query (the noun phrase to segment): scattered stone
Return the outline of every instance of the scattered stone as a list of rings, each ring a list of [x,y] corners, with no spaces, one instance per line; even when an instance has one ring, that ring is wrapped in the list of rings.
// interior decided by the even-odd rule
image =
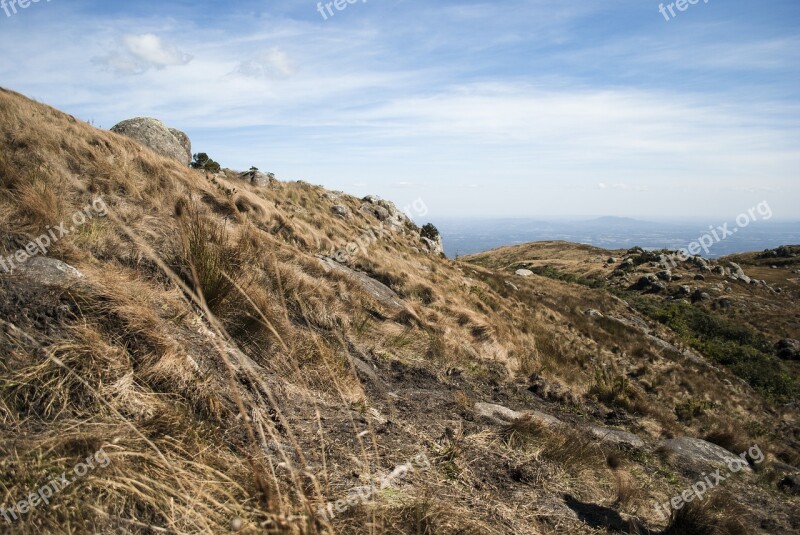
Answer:
[[[670,270],[662,270],[664,271],[659,271],[656,275],[660,280],[668,282],[672,280],[672,274]]]
[[[699,281],[705,281],[706,279],[706,277],[705,276],[701,274],[697,274],[696,276],[695,274],[694,280]]]
[[[528,277],[534,275],[533,271],[526,269],[519,269],[515,272],[517,276]]]
[[[691,298],[692,302],[694,303],[702,301],[706,301],[711,299],[711,296],[707,293],[701,290],[702,289],[697,289],[692,293]]]

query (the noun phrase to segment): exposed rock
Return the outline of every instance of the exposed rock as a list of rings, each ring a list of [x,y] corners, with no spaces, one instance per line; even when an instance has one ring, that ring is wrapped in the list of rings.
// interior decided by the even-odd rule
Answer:
[[[133,139],[157,153],[186,165],[191,162],[192,157],[190,140],[186,134],[177,130],[168,128],[165,124],[158,120],[153,118],[138,117],[123,121],[112,127],[111,131]]]
[[[402,299],[391,289],[382,283],[370,277],[364,273],[353,270],[337,262],[333,259],[329,257],[320,257],[320,260],[326,269],[332,270],[343,274],[360,285],[365,292],[366,292],[382,305],[395,312],[406,310],[406,306]]]
[[[800,340],[786,338],[779,341],[775,346],[777,351],[778,357],[785,360],[800,360]]]
[[[384,222],[390,219],[391,215],[389,211],[385,207],[375,204],[363,203],[360,210],[364,213],[371,215],[379,220],[379,221]]]
[[[350,218],[350,213],[349,209],[345,206],[341,205],[335,205],[331,207],[331,212],[336,215],[344,219]]]
[[[602,318],[605,316],[599,311],[594,309],[590,309],[585,311],[585,314],[590,317],[594,319]]]
[[[269,187],[275,180],[273,175],[263,173],[257,170],[251,170],[239,174],[239,178],[249,182],[253,185],[261,187]]]
[[[34,257],[29,259],[14,270],[13,274],[17,276],[23,277],[35,283],[45,286],[57,286],[61,287],[70,285],[80,281],[85,278],[83,274],[75,268],[61,261],[47,257]]]
[[[586,428],[592,435],[604,442],[615,444],[623,444],[635,448],[642,448],[645,446],[645,442],[635,434],[621,430],[591,425]]]
[[[705,301],[711,299],[711,296],[707,293],[700,289],[696,289],[691,295],[691,299],[693,303],[701,301]]]
[[[718,301],[718,306],[724,310],[730,309],[732,307],[732,303],[730,299],[724,298]]]
[[[421,237],[420,240],[426,247],[429,253],[438,255],[443,253],[443,245],[442,241],[441,236],[438,236],[436,240],[434,240],[425,237]]]
[[[694,280],[697,281],[705,281],[706,279],[706,277],[705,276],[701,274],[698,274],[694,276]]]
[[[556,427],[564,424],[558,419],[548,414],[537,411],[531,411],[519,412],[500,405],[487,403],[477,402],[474,407],[477,416],[490,422],[497,425],[507,425],[523,418],[528,419],[536,423],[545,427]]]
[[[524,277],[529,277],[535,274],[531,270],[525,269],[517,269],[515,273],[516,275]]]
[[[664,271],[659,271],[656,275],[660,280],[668,282],[672,280],[672,274],[670,270],[662,270]]]
[[[681,437],[661,442],[660,447],[674,454],[676,458],[675,466],[685,472],[695,475],[718,468],[736,472],[740,471],[751,472],[752,470],[746,461],[740,457],[719,446],[703,440],[689,437]]]
[[[618,260],[616,258],[612,257],[611,257],[607,259],[606,263],[609,264],[616,264]]]
[[[646,293],[658,293],[667,289],[663,283],[659,281],[657,276],[653,274],[649,274],[644,276],[643,276],[633,285],[628,289],[639,291]]]
[[[800,476],[795,475],[784,477],[778,484],[778,488],[784,492],[794,495],[800,495]]]

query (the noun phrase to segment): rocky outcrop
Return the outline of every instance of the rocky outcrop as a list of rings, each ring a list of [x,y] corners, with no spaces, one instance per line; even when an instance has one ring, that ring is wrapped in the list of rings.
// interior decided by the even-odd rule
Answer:
[[[775,346],[777,351],[778,357],[784,360],[800,360],[800,340],[786,338],[779,341]]]
[[[255,186],[264,187],[268,187],[272,185],[275,180],[274,176],[270,174],[266,174],[261,172],[256,169],[253,169],[239,174],[239,178],[246,181]]]
[[[169,128],[163,123],[157,119],[140,117],[123,121],[112,127],[111,131],[128,137],[151,149],[161,155],[174,160],[184,165],[188,165],[192,160],[191,143],[186,134],[178,130]]]

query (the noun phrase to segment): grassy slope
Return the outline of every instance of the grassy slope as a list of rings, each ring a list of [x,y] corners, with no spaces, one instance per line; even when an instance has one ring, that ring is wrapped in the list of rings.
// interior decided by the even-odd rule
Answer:
[[[4,256],[100,196],[109,208],[109,217],[95,219],[60,241],[48,253],[85,273],[84,283],[47,289],[20,277],[0,275],[0,408],[1,502],[11,504],[102,446],[112,462],[61,491],[49,506],[39,508],[9,528],[23,533],[104,531],[179,532],[269,531],[292,533],[597,533],[600,528],[584,521],[564,496],[657,527],[650,502],[665,499],[688,483],[655,454],[619,451],[577,434],[535,428],[502,432],[477,422],[471,404],[482,400],[547,411],[575,424],[603,420],[611,408],[625,416],[616,423],[650,440],[681,434],[704,435],[714,431],[737,446],[757,440],[785,460],[796,461],[797,450],[775,433],[783,421],[752,390],[725,373],[695,374],[698,365],[665,353],[637,332],[612,322],[591,322],[583,312],[590,307],[623,316],[634,313],[607,292],[542,277],[517,279],[502,265],[477,266],[420,254],[414,228],[382,238],[349,264],[392,287],[404,301],[403,311],[383,305],[351,278],[324,269],[317,258],[377,227],[379,221],[359,211],[361,200],[303,183],[278,183],[268,188],[251,187],[230,175],[213,179],[161,158],[132,142],[5,90],[0,92],[0,252]],[[319,507],[422,453],[432,458],[433,468],[384,490],[329,522],[315,513]],[[760,509],[782,519],[793,505],[769,494],[767,474],[747,487],[768,503]],[[726,399],[686,420],[682,406]],[[345,220],[330,214],[332,204],[347,204],[354,217]],[[607,458],[622,455],[622,469],[608,470]]]

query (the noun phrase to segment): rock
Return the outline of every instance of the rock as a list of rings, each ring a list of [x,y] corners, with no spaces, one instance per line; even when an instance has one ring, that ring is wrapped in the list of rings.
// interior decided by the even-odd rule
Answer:
[[[691,287],[687,285],[681,285],[674,291],[673,295],[678,298],[682,297],[686,297],[690,295],[692,291]]]
[[[660,280],[668,282],[672,280],[672,274],[670,270],[662,270],[664,271],[659,271],[656,275]]]
[[[711,296],[707,293],[701,290],[702,289],[697,289],[692,293],[691,298],[692,302],[695,303],[701,301],[705,301],[711,299]]]
[[[346,219],[350,217],[350,213],[349,209],[345,206],[341,205],[335,205],[331,207],[331,212],[341,218]]]
[[[525,269],[517,269],[515,273],[516,275],[524,277],[529,277],[535,274],[531,270]]]
[[[424,243],[428,251],[433,254],[438,255],[443,253],[443,243],[440,235],[435,241],[429,238],[423,237],[420,238],[420,241]]]
[[[676,467],[692,475],[698,475],[703,472],[708,472],[718,468],[727,472],[752,471],[747,462],[740,457],[719,446],[703,440],[689,437],[682,437],[664,441],[660,444],[661,448],[674,454],[676,458]]]
[[[705,276],[701,274],[698,274],[694,276],[694,280],[697,281],[705,281],[706,279],[706,277]]]
[[[616,258],[612,257],[611,257],[607,259],[606,263],[609,264],[616,264],[618,260]]]
[[[558,419],[548,414],[537,411],[529,411],[521,412],[515,411],[500,405],[478,402],[474,404],[474,409],[478,417],[497,425],[508,425],[522,418],[529,419],[535,423],[545,427],[556,427],[564,424]]]
[[[604,442],[614,444],[623,444],[637,449],[645,447],[645,442],[635,434],[620,430],[597,426],[588,426],[587,428],[590,433],[601,441]]]
[[[751,284],[752,280],[749,276],[744,275],[740,275],[739,278],[739,279],[747,284]]]
[[[507,281],[504,281],[506,285],[510,287],[516,291],[520,290],[519,289],[516,285],[511,282],[506,280]]]
[[[778,488],[782,491],[794,495],[800,495],[800,476],[796,475],[784,477],[778,484]]]
[[[382,206],[378,205],[373,205],[365,203],[361,206],[361,211],[367,214],[369,214],[378,219],[379,221],[384,222],[388,220],[391,216],[388,210]]]
[[[151,149],[161,155],[174,160],[184,165],[188,165],[191,161],[192,157],[190,140],[186,134],[180,131],[168,128],[165,124],[158,120],[152,118],[139,117],[123,121],[112,127],[111,131],[128,137]]]
[[[651,274],[643,276],[634,284],[627,289],[639,291],[645,293],[657,293],[666,290],[666,286],[658,280],[658,276]]]
[[[19,276],[44,286],[51,286],[62,287],[71,285],[84,279],[85,277],[79,270],[61,261],[47,257],[33,257],[17,267],[13,272],[13,275]]]
[[[251,170],[239,174],[239,178],[248,182],[255,186],[264,187],[269,187],[275,180],[273,175],[263,173],[257,170]]]
[[[684,278],[683,275],[679,274],[672,274],[671,276],[671,280],[674,281],[678,281],[683,279]]]
[[[718,304],[721,309],[726,310],[732,308],[732,301],[726,298],[723,298],[718,301]]]
[[[394,312],[399,312],[407,310],[405,303],[391,288],[361,272],[358,272],[340,264],[330,257],[320,257],[320,260],[325,268],[342,274],[355,282],[367,293],[382,305]]]
[[[786,338],[778,341],[775,347],[776,348],[778,357],[784,360],[800,360],[800,340]]]
[[[621,264],[623,268],[634,267],[635,267],[635,263],[633,259],[631,258],[626,258]]]
[[[693,256],[688,260],[693,264],[703,270],[707,271],[711,269],[709,263],[705,258],[698,256]]]
[[[188,156],[189,162],[191,162],[192,156],[192,147],[191,142],[187,134],[181,131],[174,128],[169,128],[170,133],[179,141],[185,152]]]
[[[718,275],[723,276],[725,275],[725,271],[724,267],[720,266],[716,266],[712,269],[712,273]]]
[[[602,318],[605,316],[599,311],[594,309],[590,309],[585,311],[585,314],[590,317],[594,319]]]

